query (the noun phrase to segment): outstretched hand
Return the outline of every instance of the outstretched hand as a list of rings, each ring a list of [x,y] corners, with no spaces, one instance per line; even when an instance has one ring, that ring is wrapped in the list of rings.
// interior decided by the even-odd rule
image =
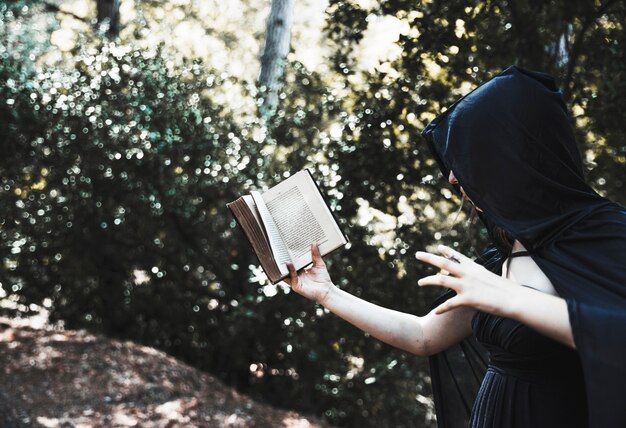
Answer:
[[[311,267],[302,270],[298,273],[295,269],[294,264],[288,261],[287,266],[290,276],[284,280],[289,284],[294,291],[306,297],[319,303],[323,303],[331,290],[334,286],[320,253],[319,248],[315,242],[311,246],[311,251],[313,263]]]
[[[416,252],[416,259],[428,263],[450,273],[450,275],[438,274],[423,278],[418,281],[419,286],[441,286],[455,290],[456,295],[436,308],[434,312],[440,314],[455,308],[464,306],[473,308],[482,311],[498,315],[502,312],[503,305],[507,303],[507,294],[511,290],[510,286],[518,284],[491,272],[460,253],[446,246],[440,245],[438,249],[442,256],[424,252]]]

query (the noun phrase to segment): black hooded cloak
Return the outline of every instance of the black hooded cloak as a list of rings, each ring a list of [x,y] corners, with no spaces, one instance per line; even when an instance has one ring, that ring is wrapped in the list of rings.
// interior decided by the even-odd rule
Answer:
[[[626,427],[626,224],[626,209],[598,195],[584,180],[582,164],[562,95],[549,75],[512,66],[456,102],[426,127],[423,134],[445,177],[452,170],[468,196],[483,211],[479,216],[488,226],[497,225],[521,242],[567,304],[575,345],[583,366],[590,427]],[[466,368],[475,372],[470,342],[458,355],[468,361]],[[468,379],[453,371],[443,375],[443,371],[432,376],[453,376],[455,384],[467,384],[458,379]],[[435,388],[436,396],[442,393],[441,388]],[[442,364],[435,364],[432,368],[439,370]]]

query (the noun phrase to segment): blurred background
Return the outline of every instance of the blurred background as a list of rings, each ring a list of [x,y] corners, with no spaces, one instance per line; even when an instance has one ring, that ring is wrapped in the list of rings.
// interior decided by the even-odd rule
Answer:
[[[418,289],[414,284],[428,270],[414,261],[413,252],[445,242],[474,257],[485,245],[486,232],[470,218],[468,206],[453,220],[461,202],[446,184],[418,133],[448,105],[512,63],[555,75],[568,106],[590,184],[602,195],[626,204],[626,28],[625,0],[498,1],[314,0],[3,0],[0,9],[0,311],[11,319],[45,311],[53,323],[154,347],[212,375],[258,401],[312,415],[336,426],[436,426],[426,359],[415,357],[376,341],[283,286],[270,285],[225,204],[252,189],[264,189],[305,167],[312,170],[352,243],[327,258],[331,273],[338,286],[378,304],[419,315],[425,314],[437,291]]]

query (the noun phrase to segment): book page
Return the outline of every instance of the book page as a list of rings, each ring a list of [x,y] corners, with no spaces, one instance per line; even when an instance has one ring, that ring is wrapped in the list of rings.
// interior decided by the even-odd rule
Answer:
[[[310,246],[312,242],[318,242],[319,245],[328,239],[315,216],[308,205],[301,191],[298,187],[293,187],[272,200],[267,206],[269,211],[275,219],[276,225],[281,234],[286,245],[295,260],[310,251]]]
[[[271,214],[260,193],[252,190],[251,195],[256,208],[253,212],[257,212],[261,220],[261,222],[275,259],[281,273],[285,275],[288,271],[286,266],[286,262],[290,261],[291,257]]]
[[[262,197],[287,248],[295,267],[299,269],[311,263],[310,247],[312,242],[317,242],[320,252],[324,255],[347,242],[344,236],[339,229],[326,203],[308,171],[303,170],[265,192]]]

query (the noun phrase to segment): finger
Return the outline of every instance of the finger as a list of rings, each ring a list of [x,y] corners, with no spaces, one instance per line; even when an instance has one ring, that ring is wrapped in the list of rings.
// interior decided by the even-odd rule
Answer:
[[[313,267],[324,267],[325,265],[322,258],[319,248],[316,242],[313,242],[311,246],[311,250],[313,263]]]
[[[443,314],[458,307],[462,306],[458,300],[455,297],[448,300],[440,305],[434,310],[436,314]]]
[[[437,274],[437,275],[428,276],[423,278],[418,281],[418,286],[442,286],[454,289],[459,285],[459,280],[453,276]]]
[[[456,275],[461,273],[460,267],[462,266],[460,264],[441,256],[438,256],[430,253],[418,251],[415,255],[418,260],[425,262]]]
[[[289,280],[290,286],[295,287],[298,283],[298,275],[294,265],[290,262],[287,262],[287,266],[290,276],[289,275]]]
[[[472,262],[472,260],[461,253],[447,246],[443,245],[438,245],[438,251],[447,258],[448,258],[459,263],[466,262]]]

